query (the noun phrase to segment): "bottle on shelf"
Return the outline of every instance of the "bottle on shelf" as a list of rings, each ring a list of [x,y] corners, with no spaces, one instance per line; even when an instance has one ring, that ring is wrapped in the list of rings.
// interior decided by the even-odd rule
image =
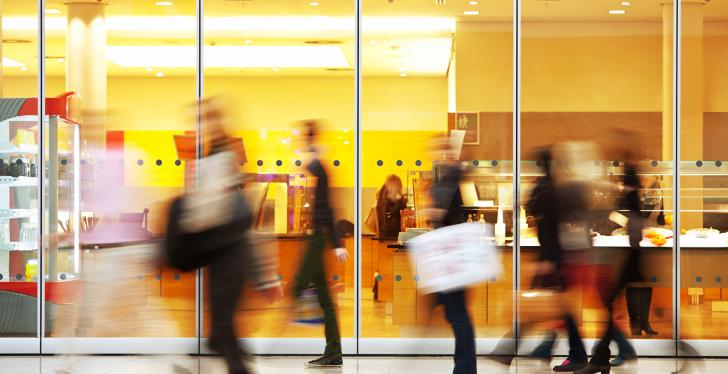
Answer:
[[[473,216],[472,214],[468,214],[467,222],[470,223],[474,222],[473,221]]]
[[[505,235],[506,227],[503,221],[503,211],[501,206],[498,209],[497,221],[494,227],[494,233],[496,245],[500,246],[505,245]]]
[[[486,223],[484,216],[484,214],[480,214],[480,218],[478,222],[484,224]]]

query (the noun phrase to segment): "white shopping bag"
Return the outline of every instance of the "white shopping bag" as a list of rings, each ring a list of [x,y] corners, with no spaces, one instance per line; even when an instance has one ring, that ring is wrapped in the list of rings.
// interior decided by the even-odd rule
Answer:
[[[418,277],[417,286],[423,293],[446,292],[461,289],[484,281],[491,277],[501,275],[502,269],[500,255],[494,244],[493,228],[492,224],[474,223],[465,223],[438,229],[416,237],[407,242],[411,254],[410,258]]]

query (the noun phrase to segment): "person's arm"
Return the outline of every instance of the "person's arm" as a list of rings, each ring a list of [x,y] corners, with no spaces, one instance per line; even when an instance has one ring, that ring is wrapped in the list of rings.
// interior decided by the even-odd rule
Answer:
[[[348,260],[348,251],[342,246],[342,242],[339,234],[335,228],[334,216],[330,205],[329,194],[328,177],[322,164],[318,159],[314,159],[309,165],[308,169],[317,179],[317,184],[316,188],[317,194],[316,198],[317,200],[316,205],[321,204],[322,201],[325,205],[325,209],[321,209],[318,213],[322,216],[318,217],[323,229],[327,231],[336,252],[336,254],[341,262]]]
[[[447,212],[459,188],[459,170],[452,166],[445,166],[439,181],[433,184],[431,192],[432,198],[432,208],[430,211],[430,220],[434,223],[442,223],[442,221],[447,214]]]

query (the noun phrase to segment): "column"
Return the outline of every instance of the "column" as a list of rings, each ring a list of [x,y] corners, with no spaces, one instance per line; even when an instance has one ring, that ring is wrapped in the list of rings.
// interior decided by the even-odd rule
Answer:
[[[103,149],[105,137],[103,114],[106,108],[107,77],[106,58],[106,25],[105,12],[106,2],[101,0],[67,0],[66,71],[66,90],[79,92],[84,112],[84,121],[81,134],[82,139],[97,149]],[[47,93],[51,95],[56,93]]]

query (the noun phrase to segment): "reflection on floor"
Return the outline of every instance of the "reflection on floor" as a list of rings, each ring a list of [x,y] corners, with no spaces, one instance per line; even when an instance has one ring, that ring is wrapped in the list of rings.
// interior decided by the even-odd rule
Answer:
[[[223,374],[228,373],[221,359],[213,357],[124,356],[120,357],[88,356],[70,358],[60,357],[4,357],[0,358],[0,372],[7,373],[39,374],[44,373],[103,374],[131,373],[140,374]],[[322,373],[365,373],[369,374],[390,373],[407,373],[436,374],[452,372],[452,362],[450,357],[346,357],[342,369],[305,369],[303,364],[310,357],[257,357],[252,365],[255,373],[265,374]],[[640,359],[638,363],[626,368],[617,368],[611,372],[619,374],[624,373],[645,374],[674,372],[679,368],[686,367],[681,373],[728,373],[728,360],[711,359],[697,360],[655,359]],[[538,373],[551,372],[548,368],[532,360],[518,359],[508,372],[487,358],[481,357],[478,361],[478,373]],[[553,364],[561,360],[554,360]]]

